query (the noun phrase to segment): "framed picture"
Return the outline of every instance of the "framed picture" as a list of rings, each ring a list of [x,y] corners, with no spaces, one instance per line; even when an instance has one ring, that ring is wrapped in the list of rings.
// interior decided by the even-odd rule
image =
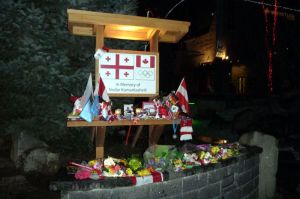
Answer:
[[[142,108],[145,109],[155,109],[155,106],[154,102],[143,102],[142,104]]]
[[[154,102],[143,102],[142,106],[143,110],[148,114],[146,115],[155,116],[156,114],[156,108]]]
[[[124,104],[124,115],[131,114],[133,113],[133,104]]]

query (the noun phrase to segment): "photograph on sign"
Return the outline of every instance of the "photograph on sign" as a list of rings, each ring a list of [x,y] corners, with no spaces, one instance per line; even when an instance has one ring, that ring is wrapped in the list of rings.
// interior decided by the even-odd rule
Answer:
[[[100,57],[99,64],[99,75],[102,79],[104,83],[107,90],[109,96],[131,96],[136,97],[153,96],[157,95],[159,91],[158,84],[159,79],[158,75],[159,67],[158,53],[154,52],[137,51],[117,50],[108,50],[110,51],[105,53]]]

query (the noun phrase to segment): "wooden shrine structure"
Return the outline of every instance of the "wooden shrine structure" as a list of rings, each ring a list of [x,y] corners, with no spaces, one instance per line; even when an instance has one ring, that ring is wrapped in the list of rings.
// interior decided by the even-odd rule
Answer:
[[[149,48],[150,52],[154,52],[158,53],[159,42],[176,43],[189,31],[190,22],[144,17],[96,12],[80,10],[69,9],[67,10],[68,16],[68,27],[71,34],[85,36],[96,36],[96,43],[95,50],[104,48],[104,39],[106,38],[132,40],[143,41],[148,41],[150,45]],[[158,139],[160,135],[154,135],[154,131],[155,127],[160,127],[163,125],[175,123],[179,123],[179,119],[174,121],[165,119],[151,119],[147,120],[141,120],[136,123],[131,120],[117,120],[112,122],[96,120],[90,122],[79,120],[67,120],[67,127],[95,127],[96,131],[96,159],[100,159],[104,157],[104,152],[105,132],[107,126],[130,126],[135,125],[139,126],[134,142],[135,143],[144,125],[149,126],[149,144],[152,144],[150,140],[154,138]],[[99,61],[96,59],[95,72],[95,79],[99,80]],[[121,95],[121,97],[126,97],[126,95]],[[146,97],[142,95],[139,97]]]

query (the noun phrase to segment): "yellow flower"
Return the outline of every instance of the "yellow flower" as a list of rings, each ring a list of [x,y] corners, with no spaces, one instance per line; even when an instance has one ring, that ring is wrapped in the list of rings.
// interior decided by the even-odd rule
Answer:
[[[220,150],[221,149],[217,146],[213,146],[211,149],[212,154],[217,154]]]
[[[97,162],[97,160],[92,160],[88,162],[88,166],[91,167],[93,167]]]
[[[126,174],[129,176],[133,176],[133,173],[131,169],[129,168],[126,169]]]
[[[147,169],[143,169],[139,171],[137,171],[137,174],[140,176],[146,176],[151,174]]]
[[[199,159],[203,160],[205,155],[205,152],[204,151],[200,151],[199,155]]]

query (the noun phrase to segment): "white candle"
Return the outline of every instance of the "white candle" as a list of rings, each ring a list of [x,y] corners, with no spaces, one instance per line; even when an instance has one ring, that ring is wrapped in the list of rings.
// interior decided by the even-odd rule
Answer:
[[[121,109],[116,109],[115,112],[115,114],[119,116],[120,114],[121,116]]]
[[[140,114],[142,110],[140,109],[142,108],[136,108],[136,113],[137,115]]]

